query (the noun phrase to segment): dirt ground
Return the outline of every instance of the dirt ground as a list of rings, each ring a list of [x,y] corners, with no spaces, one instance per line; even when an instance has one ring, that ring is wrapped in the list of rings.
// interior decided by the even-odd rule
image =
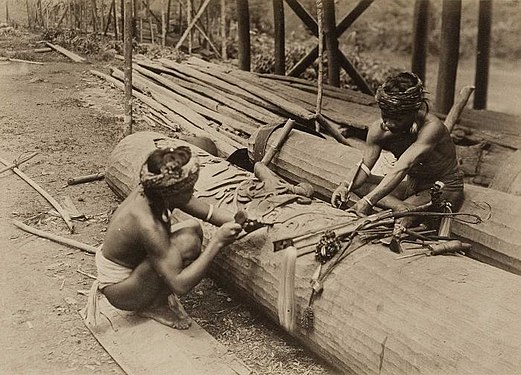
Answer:
[[[23,221],[37,228],[95,246],[101,244],[108,221],[118,202],[104,181],[68,186],[67,179],[103,171],[107,158],[119,139],[122,126],[122,94],[91,75],[89,68],[107,72],[105,63],[75,64],[54,52],[36,56],[37,61],[45,61],[45,66],[0,61],[0,128],[1,138],[0,157],[9,162],[35,150],[39,154],[19,168],[60,203],[68,196],[84,218],[75,221],[75,233],[70,235],[64,222],[52,212],[50,204],[25,182],[10,171],[0,174],[1,197],[0,204],[0,256],[2,268],[0,279],[0,322],[2,329],[0,341],[0,374],[124,374],[120,368],[97,342],[84,325],[77,312],[86,302],[86,294],[96,273],[92,255],[25,233],[12,225],[10,219]],[[256,374],[335,374],[333,370],[291,340],[253,308],[206,278],[195,290],[183,299],[186,308],[196,321],[246,363]],[[34,48],[36,37],[0,38],[0,51]],[[146,123],[138,121],[134,130],[152,130]]]

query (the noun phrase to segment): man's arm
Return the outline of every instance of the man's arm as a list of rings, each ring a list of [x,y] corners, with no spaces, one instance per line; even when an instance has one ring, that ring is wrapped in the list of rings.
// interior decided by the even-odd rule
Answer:
[[[431,126],[425,128],[418,136],[418,138],[402,155],[397,161],[395,165],[383,179],[377,187],[371,192],[365,196],[373,205],[381,199],[393,191],[400,183],[404,179],[410,168],[420,161],[423,157],[433,150],[443,134],[441,130],[435,126]]]
[[[204,202],[196,197],[192,197],[190,201],[184,206],[180,208],[185,212],[195,217],[206,221],[214,225],[219,226],[223,224],[234,220],[234,214],[227,209],[215,207],[211,205]]]
[[[382,132],[380,126],[380,121],[374,123],[369,127],[365,145],[364,148],[362,161],[369,170],[373,168],[377,161],[380,156],[382,149],[378,142],[381,136]],[[353,182],[352,190],[353,190],[363,185],[364,182],[368,179],[369,175],[364,172],[358,174]]]

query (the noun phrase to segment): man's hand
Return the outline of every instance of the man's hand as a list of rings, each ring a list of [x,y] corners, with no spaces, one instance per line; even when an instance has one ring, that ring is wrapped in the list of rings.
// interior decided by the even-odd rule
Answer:
[[[360,217],[364,217],[368,215],[372,212],[372,207],[366,199],[359,199],[356,203],[351,209],[352,210]]]
[[[347,185],[343,182],[335,189],[335,190],[332,195],[331,201],[331,205],[336,208],[338,208],[347,202],[349,198],[349,194]]]
[[[216,232],[214,236],[217,242],[223,246],[227,245],[231,243],[235,240],[237,236],[242,230],[241,225],[235,222],[227,222],[222,225]]]

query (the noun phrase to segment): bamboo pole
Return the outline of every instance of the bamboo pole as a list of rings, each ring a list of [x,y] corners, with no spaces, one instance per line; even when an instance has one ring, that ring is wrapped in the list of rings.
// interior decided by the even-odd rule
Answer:
[[[6,171],[19,166],[20,165],[28,161],[38,154],[37,152],[34,152],[19,160],[14,162],[10,165],[6,166],[5,167],[0,169],[0,174]]]
[[[93,246],[82,243],[78,241],[60,236],[31,227],[21,222],[16,220],[12,220],[13,225],[14,225],[20,229],[43,238],[44,238],[82,250],[88,253],[95,254],[97,251],[99,249]]]
[[[70,217],[70,216],[52,196],[44,190],[30,178],[24,173],[16,167],[13,167],[12,169],[14,173],[18,175],[22,179],[26,182],[32,187],[54,207],[62,217],[69,229],[71,233],[74,233],[74,226]],[[0,162],[7,166],[9,165],[9,162],[0,157]]]
[[[124,124],[123,135],[126,136],[132,134],[133,121],[132,116],[132,0],[125,0],[124,7],[124,11],[125,15],[124,20],[124,52],[125,56],[124,71],[125,76],[124,80],[125,84],[125,104]]]

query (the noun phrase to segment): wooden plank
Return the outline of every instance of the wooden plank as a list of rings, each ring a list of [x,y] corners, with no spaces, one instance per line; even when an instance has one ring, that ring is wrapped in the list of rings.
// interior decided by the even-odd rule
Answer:
[[[46,45],[74,61],[75,62],[84,62],[87,60],[86,59],[60,46],[53,44],[49,42],[46,42]]]
[[[315,330],[307,331],[298,324],[292,334],[312,350],[346,374],[513,374],[521,365],[521,322],[518,318],[518,311],[521,307],[521,278],[464,256],[436,256],[419,258],[412,261],[400,260],[381,244],[370,244],[360,248],[337,265],[323,284],[323,291],[313,304]],[[269,217],[279,223],[268,231],[259,229],[224,249],[212,263],[211,275],[256,303],[270,317],[277,321],[283,251],[273,252],[272,238],[276,233],[293,235],[345,220],[354,220],[354,215],[334,209],[328,204],[315,200],[308,205],[288,204]],[[140,163],[155,146],[153,135],[136,133],[120,142],[110,156],[107,180],[114,178],[122,191],[128,191],[137,185]],[[309,282],[318,264],[312,253],[297,258],[295,268],[295,310],[298,321],[308,304],[311,290]],[[221,179],[213,173],[225,165],[232,171],[234,167],[210,157],[203,158],[197,190],[205,191],[203,186]],[[210,238],[217,228],[204,222],[205,238]],[[308,142],[305,150],[315,152],[310,159],[314,160],[321,150]],[[180,141],[165,139],[160,147],[181,145]],[[283,153],[297,132],[293,130],[281,151]],[[234,202],[224,203],[222,207],[234,210]],[[297,155],[304,164],[310,153]],[[216,202],[216,197],[200,198],[209,203]],[[343,170],[353,170],[356,164],[346,164]],[[175,213],[178,219],[184,220],[187,216]],[[279,154],[271,162],[275,163],[283,154]],[[338,145],[349,152],[349,147]]]
[[[217,132],[213,132],[209,129],[201,129],[197,127],[189,121],[171,110],[167,107],[144,94],[143,94],[137,90],[133,90],[133,95],[151,108],[165,115],[170,122],[180,125],[183,129],[196,135],[197,136],[201,136],[208,137],[216,144],[221,156],[227,157],[237,150],[238,147],[233,146],[227,138]],[[123,82],[120,81],[115,78],[94,70],[89,71],[95,75],[113,84],[121,90],[124,90]]]
[[[251,370],[194,321],[188,330],[179,330],[168,327],[153,320],[114,308],[104,297],[100,297],[99,306],[102,316],[101,322],[95,327],[86,324],[89,330],[108,353],[128,375],[168,374],[191,375],[195,374],[208,375],[220,374],[227,375],[244,375],[251,374]]]

